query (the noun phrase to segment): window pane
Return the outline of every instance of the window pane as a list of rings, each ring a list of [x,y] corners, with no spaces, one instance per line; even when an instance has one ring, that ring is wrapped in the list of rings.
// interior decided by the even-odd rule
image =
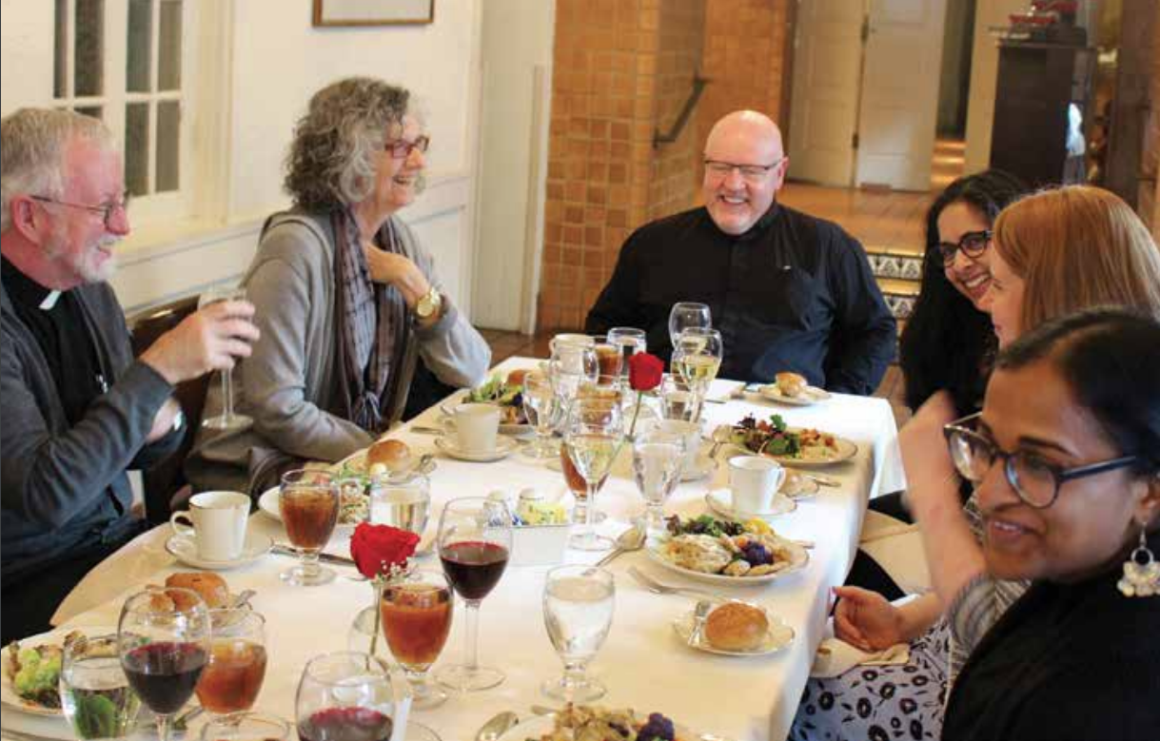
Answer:
[[[54,47],[54,97],[58,98],[67,97],[67,34],[68,0],[55,0]]]
[[[180,143],[180,101],[164,101],[159,103],[158,110],[157,132],[156,175],[155,192],[173,191],[179,189]]]
[[[149,141],[149,103],[131,103],[126,105],[124,161],[126,189],[134,196],[148,195]]]
[[[128,92],[150,92],[150,76],[152,61],[152,0],[130,0],[128,8],[126,86]]]
[[[182,0],[162,0],[160,5],[158,89],[163,91],[180,89],[181,85],[182,25]]]
[[[99,119],[103,118],[102,108],[99,106],[86,106],[82,107],[77,107],[75,110],[77,113]]]
[[[76,0],[75,79],[75,96],[97,96],[103,94],[103,36],[104,0]]]

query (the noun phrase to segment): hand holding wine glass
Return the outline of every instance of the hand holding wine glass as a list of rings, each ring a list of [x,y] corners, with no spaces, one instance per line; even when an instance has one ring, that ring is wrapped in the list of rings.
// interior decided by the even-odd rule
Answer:
[[[253,421],[250,417],[235,413],[231,365],[224,366],[220,372],[223,410],[221,414],[203,419],[202,425],[210,429],[224,430],[244,428],[252,425]],[[199,296],[198,309],[203,310],[216,304],[226,302],[239,302],[245,300],[245,289],[240,287],[210,289]]]

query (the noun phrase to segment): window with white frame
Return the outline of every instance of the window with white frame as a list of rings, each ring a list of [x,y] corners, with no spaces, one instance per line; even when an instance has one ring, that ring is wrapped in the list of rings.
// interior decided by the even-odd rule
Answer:
[[[187,216],[192,202],[190,138],[194,96],[191,74],[196,68],[194,22],[196,0],[55,0],[54,79],[54,104],[102,119],[122,144],[126,189],[134,199],[134,217],[148,220]]]

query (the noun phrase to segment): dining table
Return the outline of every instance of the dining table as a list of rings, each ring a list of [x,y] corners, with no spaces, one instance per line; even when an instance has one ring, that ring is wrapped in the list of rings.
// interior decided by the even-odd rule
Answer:
[[[779,413],[791,426],[816,428],[839,436],[858,446],[850,460],[811,470],[834,480],[769,522],[779,535],[810,543],[805,567],[763,584],[709,585],[672,571],[644,550],[626,553],[606,566],[615,578],[615,605],[611,631],[588,670],[609,689],[600,705],[632,708],[642,716],[659,711],[694,731],[733,741],[782,741],[789,731],[818,646],[825,634],[833,587],[843,583],[854,558],[868,499],[904,487],[894,414],[886,399],[838,394],[808,406],[785,406],[751,393],[739,382],[718,379],[711,385],[702,412],[705,433],[753,414],[760,419]],[[490,690],[452,694],[444,704],[430,710],[412,710],[409,717],[449,741],[471,741],[488,718],[505,709],[527,718],[533,706],[560,706],[541,693],[540,684],[563,671],[545,628],[542,605],[547,564],[521,565],[517,552],[494,590],[483,600],[479,618],[480,662],[503,669],[507,680]],[[339,575],[331,583],[315,587],[289,586],[278,575],[294,563],[290,557],[270,553],[222,573],[232,592],[253,589],[252,608],[265,616],[268,667],[256,708],[293,720],[296,688],[307,660],[318,654],[347,649],[353,619],[374,601],[373,587],[352,566],[332,565]],[[470,462],[450,458],[434,443],[447,407],[443,403],[388,431],[387,436],[407,442],[415,455],[435,453],[436,468],[429,474],[431,514],[422,546],[430,544],[442,506],[453,498],[535,490],[544,499],[572,502],[560,468],[516,453],[496,462]],[[765,655],[724,657],[688,647],[677,635],[673,622],[693,611],[697,597],[650,592],[628,573],[631,567],[668,584],[707,588],[761,605],[791,628],[795,636],[784,649]],[[175,572],[191,570],[165,549],[173,530],[163,524],[138,536],[90,572],[61,604],[52,621],[57,626],[115,626],[126,596]],[[606,516],[599,531],[613,537],[644,513],[645,504],[632,476],[630,445],[625,447],[594,504]],[[728,486],[727,459],[739,452],[725,445],[703,479],[680,483],[665,505],[666,514],[693,517],[707,512],[707,493]],[[0,735],[13,739],[74,737],[64,719],[35,717],[5,704]],[[250,537],[287,542],[281,522],[259,509],[249,519]],[[460,660],[464,651],[462,602],[456,606],[452,635],[435,666]],[[492,370],[499,375],[539,364],[536,358],[511,357]],[[326,552],[349,556],[349,529],[333,535]],[[607,554],[567,550],[563,562],[587,564]],[[439,557],[428,549],[414,558],[419,568],[440,569]]]

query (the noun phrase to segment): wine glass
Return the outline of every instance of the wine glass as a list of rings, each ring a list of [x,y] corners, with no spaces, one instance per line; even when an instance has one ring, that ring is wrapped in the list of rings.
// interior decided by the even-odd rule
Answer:
[[[130,688],[119,658],[117,634],[88,636],[64,644],[59,685],[63,713],[78,739],[122,738],[131,733],[140,705],[139,697]]]
[[[693,421],[697,412],[696,400],[694,395],[679,376],[665,373],[658,391],[662,419],[668,420]]]
[[[199,702],[204,709],[216,715],[227,716],[241,713],[252,709],[262,686],[267,666],[264,616],[246,607],[211,610],[211,621],[213,632],[209,660],[195,689]]]
[[[587,666],[602,646],[610,630],[614,609],[614,578],[608,570],[591,566],[573,565],[557,567],[548,572],[543,595],[544,620],[550,640],[564,664],[564,672],[561,677],[546,681],[541,688],[546,695],[569,703],[594,701],[607,693],[603,683],[587,675]]]
[[[551,381],[547,375],[533,371],[525,376],[523,385],[522,398],[525,415],[534,428],[536,441],[524,448],[523,453],[531,458],[540,459],[549,459],[557,455],[558,447],[550,440],[552,431],[558,422],[559,406]]]
[[[585,519],[583,524],[575,528],[568,546],[581,550],[602,550],[613,547],[612,540],[595,532],[593,516],[595,506],[594,497],[608,475],[624,437],[623,415],[619,401],[599,397],[577,398],[566,422],[564,434],[564,447],[568,460],[585,483],[586,493]]]
[[[677,346],[677,338],[685,329],[694,328],[700,328],[707,329],[712,327],[710,308],[706,304],[693,302],[676,302],[670,312],[668,326],[671,346],[675,350]]]
[[[684,383],[694,395],[696,410],[693,421],[699,420],[702,403],[711,383],[717,376],[723,357],[723,342],[720,332],[714,329],[690,328],[681,332],[674,347],[672,365],[674,372],[679,374]]]
[[[412,707],[424,709],[438,706],[447,699],[447,694],[427,681],[427,672],[443,650],[450,632],[453,614],[453,602],[450,582],[444,574],[428,570],[413,572],[405,581],[389,583],[384,587],[380,608],[383,633],[394,658],[403,668],[411,684],[414,697]]]
[[[291,544],[299,554],[300,562],[280,575],[283,580],[294,586],[314,586],[328,583],[336,577],[334,571],[319,565],[319,554],[328,542],[337,522],[340,500],[338,483],[332,473],[320,470],[303,469],[290,471],[283,475],[279,495],[279,509]]]
[[[226,430],[239,429],[251,426],[254,421],[248,416],[235,413],[232,377],[232,369],[226,368],[220,371],[222,397],[222,413],[216,416],[207,417],[202,420],[202,426],[213,430]],[[223,287],[210,289],[200,294],[198,302],[199,310],[220,302],[245,300],[246,296],[245,289],[241,287]]]
[[[655,539],[666,531],[663,509],[665,503],[679,482],[685,455],[685,441],[680,435],[661,429],[654,429],[636,437],[633,443],[633,467],[635,481],[646,503],[646,532],[650,539]]]
[[[286,721],[276,716],[263,713],[245,712],[234,715],[212,719],[202,727],[201,741],[290,741],[290,727]]]
[[[210,614],[200,595],[188,589],[150,587],[129,597],[121,610],[118,626],[117,643],[121,666],[132,688],[144,704],[155,714],[159,741],[168,741],[171,718],[191,697],[209,658],[212,629]]]
[[[318,655],[308,662],[299,681],[295,703],[298,737],[302,741],[403,741],[407,734],[407,718],[410,709],[411,695],[409,686],[403,682],[393,682],[387,668],[379,659],[364,653],[344,651]]]
[[[582,385],[595,383],[599,377],[599,362],[594,345],[572,344],[564,343],[554,348],[548,367],[549,379],[565,414]]]
[[[504,681],[505,673],[497,668],[480,666],[478,662],[478,614],[481,601],[496,586],[508,563],[512,540],[512,516],[505,503],[481,497],[467,497],[451,500],[445,507],[440,519],[437,542],[444,573],[454,589],[466,603],[467,656],[464,663],[444,667],[436,672],[436,679],[445,686],[461,691],[476,691],[496,686]]]

